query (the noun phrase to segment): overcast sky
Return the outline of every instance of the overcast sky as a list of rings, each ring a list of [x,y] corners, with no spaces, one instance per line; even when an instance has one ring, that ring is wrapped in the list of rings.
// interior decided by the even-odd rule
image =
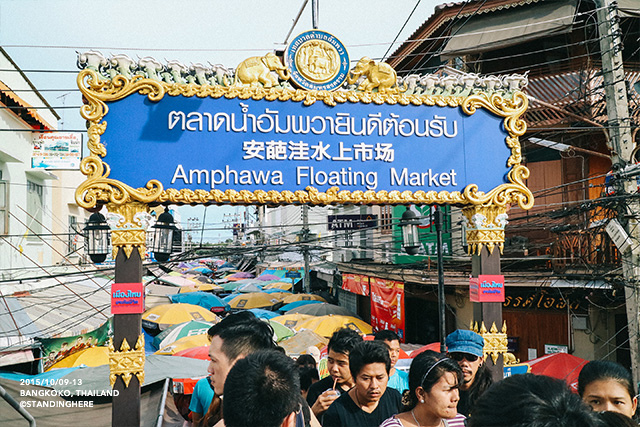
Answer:
[[[178,60],[186,64],[194,62],[221,64],[233,69],[248,56],[262,55],[275,49],[281,49],[304,0],[229,0],[171,1],[166,0],[144,1],[116,0],[0,0],[0,44],[27,75],[63,119],[60,128],[64,130],[84,130],[84,121],[77,110],[81,99],[75,80],[77,74],[76,51],[99,50],[105,55],[124,53],[133,58],[151,56],[161,60]],[[346,46],[352,62],[364,56],[379,59],[391,48],[390,53],[412,34],[434,11],[434,7],[443,1],[429,0],[398,0],[394,2],[378,0],[319,0],[319,29],[330,32]],[[206,228],[215,228],[221,225],[224,214],[243,212],[245,208],[227,207],[209,207],[207,211]],[[310,1],[288,40],[312,27]],[[205,234],[205,242],[231,237],[229,232],[214,230]],[[204,207],[180,209],[182,217],[203,217]]]

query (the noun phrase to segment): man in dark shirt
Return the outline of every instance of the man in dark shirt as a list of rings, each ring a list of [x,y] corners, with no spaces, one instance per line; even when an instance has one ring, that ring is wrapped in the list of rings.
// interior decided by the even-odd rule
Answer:
[[[387,387],[388,377],[391,366],[391,362],[388,349],[385,345],[378,341],[364,341],[356,345],[349,354],[349,365],[355,385],[350,391],[342,395],[329,407],[324,416],[323,427],[377,427],[386,419],[398,413],[402,409],[401,395],[397,390]]]
[[[362,342],[362,337],[355,331],[349,328],[342,328],[333,333],[328,344],[327,366],[330,376],[326,377],[310,386],[307,396],[307,401],[313,412],[322,423],[321,417],[334,401],[341,395],[349,391],[354,384],[349,365],[349,354],[351,350],[357,343]]]
[[[449,357],[458,362],[463,374],[463,380],[459,388],[459,393],[460,399],[457,406],[457,412],[468,417],[473,410],[476,400],[491,386],[493,382],[490,371],[484,362],[484,341],[483,337],[472,331],[459,329],[448,335],[446,341]]]

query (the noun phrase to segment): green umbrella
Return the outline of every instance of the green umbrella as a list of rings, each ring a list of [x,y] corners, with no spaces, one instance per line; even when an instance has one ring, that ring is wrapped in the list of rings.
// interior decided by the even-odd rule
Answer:
[[[273,327],[275,337],[275,341],[278,342],[295,334],[293,330],[285,326],[268,318],[267,322]]]
[[[188,336],[205,334],[213,324],[212,322],[192,321],[186,322],[174,325],[166,329],[153,338],[153,344],[157,349],[162,348],[172,343],[181,338]]]

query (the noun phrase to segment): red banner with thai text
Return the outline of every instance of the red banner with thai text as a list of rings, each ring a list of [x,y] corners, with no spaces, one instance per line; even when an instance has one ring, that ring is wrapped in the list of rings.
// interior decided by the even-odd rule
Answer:
[[[391,330],[395,332],[399,335],[401,342],[405,342],[405,324],[404,301],[404,283],[378,278],[370,277],[371,306],[371,324],[374,331],[385,330]]]
[[[349,292],[360,295],[365,296],[369,296],[369,277],[361,275],[349,273],[343,273],[342,278],[342,289]]]

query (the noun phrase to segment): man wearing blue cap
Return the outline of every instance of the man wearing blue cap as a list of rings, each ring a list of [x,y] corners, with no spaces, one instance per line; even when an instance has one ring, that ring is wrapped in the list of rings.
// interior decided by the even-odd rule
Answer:
[[[460,393],[460,399],[457,407],[458,413],[469,416],[478,397],[492,384],[493,380],[490,372],[484,362],[483,352],[484,342],[483,337],[472,331],[459,329],[448,335],[446,339],[446,343],[449,357],[458,362],[463,374],[463,380],[459,387]]]

